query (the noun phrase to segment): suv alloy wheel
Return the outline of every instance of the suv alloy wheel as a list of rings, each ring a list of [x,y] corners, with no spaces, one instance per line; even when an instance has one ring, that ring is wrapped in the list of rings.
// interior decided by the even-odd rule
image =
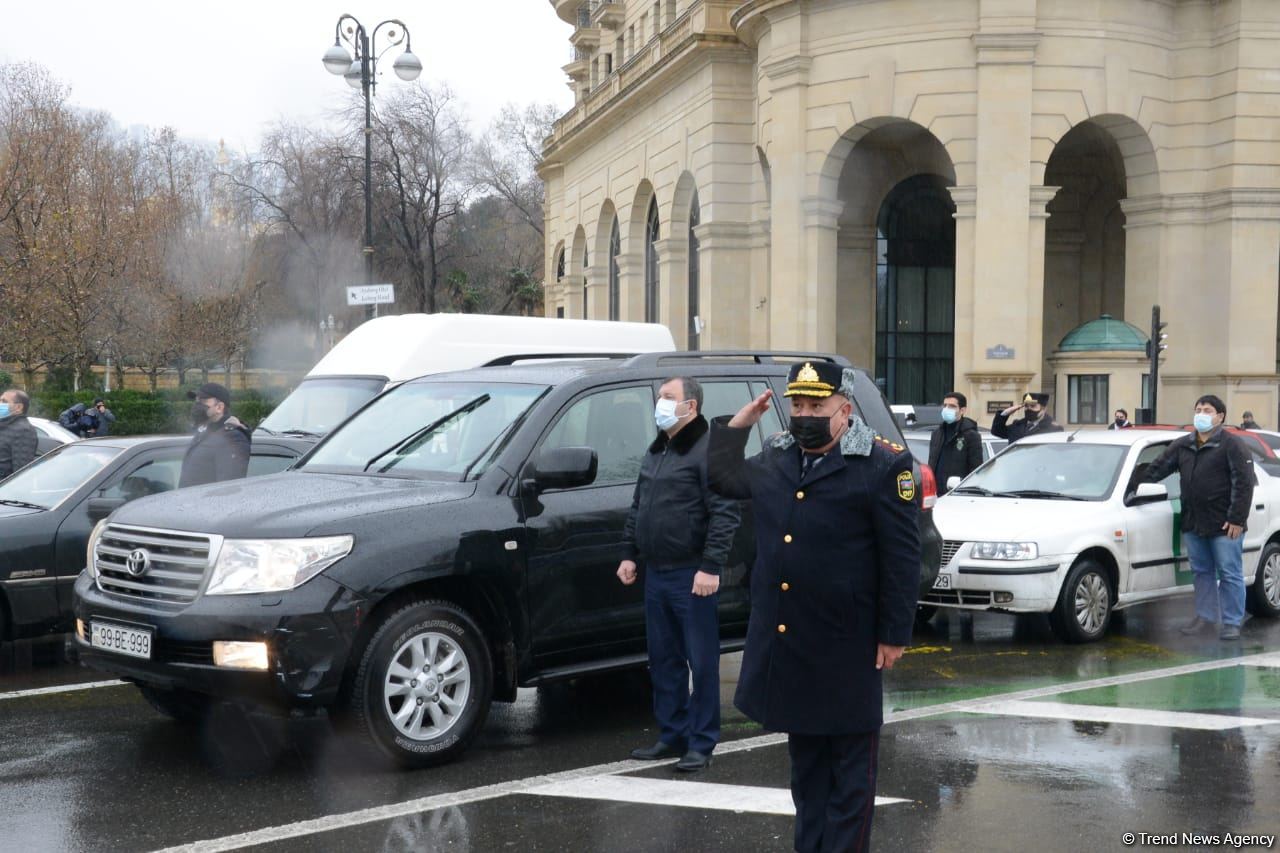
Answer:
[[[361,736],[381,754],[399,765],[421,767],[448,762],[464,751],[481,729],[487,715],[493,688],[492,658],[483,634],[469,615],[456,605],[442,601],[413,602],[389,614],[376,628],[362,652],[349,696],[349,711]]]

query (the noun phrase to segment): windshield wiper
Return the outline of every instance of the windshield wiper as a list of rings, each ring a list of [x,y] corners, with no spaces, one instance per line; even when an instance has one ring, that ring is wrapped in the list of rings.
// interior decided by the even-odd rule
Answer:
[[[24,501],[8,499],[0,499],[0,504],[24,508],[27,508],[44,511],[49,509],[48,507]]]
[[[324,436],[323,434],[300,429],[288,429],[278,433],[284,435],[319,438]]]
[[[367,472],[374,463],[388,454],[399,451],[418,442],[452,420],[474,410],[490,400],[490,394],[485,393],[430,423],[372,457],[366,464],[362,470]]]
[[[989,490],[978,486],[968,485],[970,486],[960,486],[948,493],[951,494],[977,494],[985,497],[996,496],[998,493]]]
[[[1057,492],[1034,489],[1012,491],[1005,494],[1019,497],[1049,499],[1060,499],[1080,501],[1089,500],[1084,497]]]
[[[264,426],[259,425],[256,429],[256,431],[261,431],[269,435],[277,435],[278,433]]]

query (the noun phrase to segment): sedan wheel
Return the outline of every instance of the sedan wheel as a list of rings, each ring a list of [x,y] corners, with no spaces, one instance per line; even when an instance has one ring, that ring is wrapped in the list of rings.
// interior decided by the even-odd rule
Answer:
[[[1058,602],[1051,617],[1052,627],[1062,640],[1072,643],[1093,642],[1104,636],[1110,623],[1113,603],[1111,583],[1103,567],[1093,560],[1082,560],[1072,567],[1060,592]]]
[[[1272,618],[1280,617],[1280,544],[1270,543],[1264,549],[1261,555],[1256,576],[1248,592],[1247,601],[1248,609],[1256,616]]]

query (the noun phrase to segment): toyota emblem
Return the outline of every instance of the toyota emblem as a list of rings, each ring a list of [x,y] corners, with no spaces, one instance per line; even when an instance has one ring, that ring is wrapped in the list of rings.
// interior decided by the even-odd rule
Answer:
[[[131,551],[126,560],[125,566],[130,575],[137,577],[144,575],[148,569],[150,564],[150,554],[145,550],[140,548]]]

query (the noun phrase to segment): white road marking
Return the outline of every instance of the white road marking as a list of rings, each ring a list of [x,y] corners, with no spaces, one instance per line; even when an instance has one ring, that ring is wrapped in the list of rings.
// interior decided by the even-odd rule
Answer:
[[[0,693],[0,701],[35,696],[79,691],[97,688],[120,686],[127,683],[120,680],[105,681],[78,683]]]
[[[653,805],[794,816],[794,804],[789,789],[611,775],[597,775],[526,790],[525,794]],[[906,799],[877,796],[875,800],[876,807],[911,801]]]
[[[1002,701],[973,706],[967,713],[1079,721],[1127,724],[1216,731],[1252,726],[1275,725],[1279,720],[1184,712],[1178,712],[1135,708],[1034,701]]]
[[[1280,653],[1269,653],[1254,656],[1249,660],[1242,659],[1242,665],[1246,665],[1264,667],[1280,668]]]

